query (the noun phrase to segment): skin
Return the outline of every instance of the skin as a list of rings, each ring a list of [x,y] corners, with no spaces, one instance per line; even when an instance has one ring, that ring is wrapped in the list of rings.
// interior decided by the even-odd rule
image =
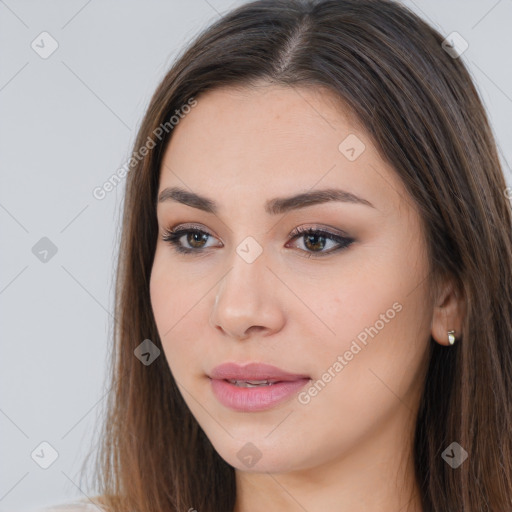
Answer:
[[[448,346],[447,330],[461,331],[462,307],[449,280],[443,283],[433,301],[429,298],[429,266],[421,221],[414,204],[395,172],[380,156],[365,131],[331,93],[318,89],[282,87],[263,84],[250,88],[222,88],[198,96],[198,105],[177,125],[163,159],[159,190],[176,185],[219,202],[217,215],[169,200],[157,204],[159,234],[151,277],[150,289],[153,312],[169,366],[187,405],[221,457],[235,468],[237,484],[236,512],[285,511],[421,511],[411,454],[415,418],[421,394],[431,333],[437,342]],[[207,373],[222,362],[264,362],[318,381],[366,327],[373,326],[396,302],[402,307],[364,346],[306,405],[295,396],[265,412],[236,412],[221,405],[212,393]],[[275,216],[264,211],[265,200],[329,187],[344,189],[371,202],[375,208],[356,203],[326,202]],[[211,236],[205,239],[182,236],[180,244],[203,254],[181,254],[161,238],[165,229],[187,224],[194,223]],[[289,237],[292,229],[302,226],[347,233],[355,241],[345,249],[326,254],[339,245],[330,239],[307,241],[307,236]],[[352,162],[337,148],[349,134],[355,134],[365,145],[365,150]],[[237,254],[236,247],[250,235],[264,250],[251,264]],[[262,456],[254,466],[248,468],[236,454],[250,441]]]

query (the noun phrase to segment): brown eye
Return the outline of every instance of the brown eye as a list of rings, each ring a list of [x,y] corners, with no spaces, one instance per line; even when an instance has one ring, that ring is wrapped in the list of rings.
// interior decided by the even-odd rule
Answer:
[[[203,248],[203,243],[206,242],[207,238],[209,235],[205,233],[201,233],[196,231],[192,231],[185,235],[186,237],[187,243],[189,243],[192,247],[197,248]]]
[[[309,234],[304,236],[304,244],[308,250],[312,250],[315,251],[319,249],[321,250],[325,247],[326,243],[326,237],[319,235]]]
[[[343,249],[347,248],[350,244],[354,242],[353,238],[341,236],[328,231],[309,228],[298,228],[292,232],[293,240],[301,238],[304,240],[303,244],[305,248],[305,252],[309,252],[308,257],[324,256]],[[322,250],[327,246],[327,241],[334,242],[334,248],[326,251]]]
[[[199,253],[206,247],[205,244],[211,235],[204,231],[197,229],[184,229],[172,230],[166,230],[162,238],[162,240],[171,244],[178,252],[187,254],[190,253]],[[185,238],[185,242],[191,247],[182,246],[181,238]]]

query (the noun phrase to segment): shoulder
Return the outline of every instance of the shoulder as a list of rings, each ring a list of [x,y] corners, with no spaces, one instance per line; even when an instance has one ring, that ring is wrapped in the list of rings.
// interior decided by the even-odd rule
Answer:
[[[40,508],[35,512],[105,512],[105,510],[97,500],[86,498],[83,498],[72,501],[59,503]]]

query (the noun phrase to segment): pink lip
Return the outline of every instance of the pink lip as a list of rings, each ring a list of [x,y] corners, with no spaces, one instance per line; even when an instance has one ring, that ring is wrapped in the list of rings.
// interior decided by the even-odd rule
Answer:
[[[309,376],[289,373],[274,366],[260,363],[251,363],[244,365],[239,365],[235,363],[227,363],[216,367],[211,371],[210,375],[212,390],[219,402],[225,406],[237,411],[254,412],[268,409],[289,398],[311,380]],[[258,380],[267,380],[275,383],[269,386],[248,388],[236,386],[227,380],[241,380],[245,381]]]
[[[302,374],[292,374],[271,365],[260,363],[250,363],[245,365],[241,365],[234,363],[226,363],[215,367],[211,372],[209,376],[213,379],[220,379],[227,380],[231,379],[242,380],[262,380],[285,381],[292,381],[306,378],[309,379],[309,376]]]

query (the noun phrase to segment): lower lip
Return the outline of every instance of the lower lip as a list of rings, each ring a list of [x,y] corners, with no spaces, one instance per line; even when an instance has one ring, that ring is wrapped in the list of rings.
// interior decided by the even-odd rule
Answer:
[[[273,407],[289,398],[306,385],[310,379],[304,378],[299,380],[278,382],[272,385],[252,387],[239,387],[225,380],[215,379],[211,379],[211,384],[213,392],[221,404],[236,411],[253,412],[265,410]]]

